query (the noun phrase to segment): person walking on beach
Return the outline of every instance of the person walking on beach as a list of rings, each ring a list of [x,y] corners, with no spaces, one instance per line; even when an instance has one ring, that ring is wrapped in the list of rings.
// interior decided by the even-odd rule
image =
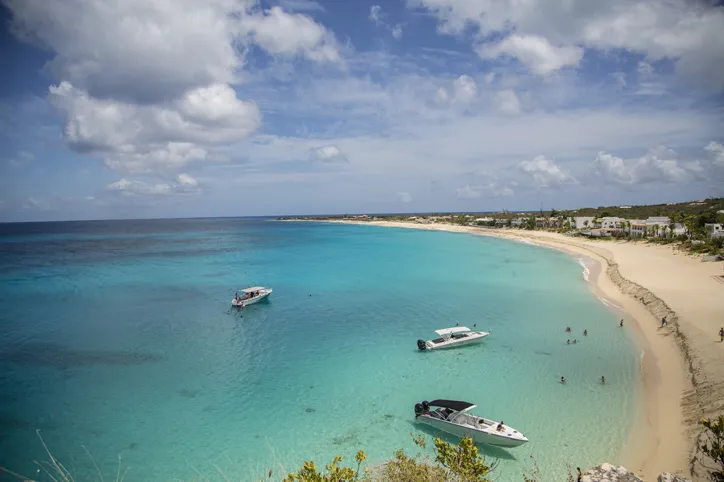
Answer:
[[[720,338],[720,342],[724,342],[724,327],[722,327],[721,329],[720,327],[719,334]]]
[[[582,473],[580,467],[577,467],[577,482],[582,482]]]
[[[622,318],[620,321],[620,325],[618,326],[623,327],[623,323],[624,321]]]
[[[664,317],[662,317],[661,322],[661,327],[663,327],[666,323],[666,318]]]

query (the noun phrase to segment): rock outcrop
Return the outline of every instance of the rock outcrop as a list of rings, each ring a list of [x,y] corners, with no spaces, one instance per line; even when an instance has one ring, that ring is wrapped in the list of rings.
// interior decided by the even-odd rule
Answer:
[[[690,482],[689,480],[677,475],[666,472],[661,474],[657,477],[657,482]]]
[[[606,463],[594,467],[583,472],[581,482],[643,482],[642,479],[622,466],[616,466]],[[689,480],[677,475],[669,473],[662,473],[657,477],[657,482],[690,482]]]
[[[624,467],[620,466],[615,466],[607,463],[603,463],[585,471],[582,478],[582,482],[644,482],[633,473],[629,471]]]

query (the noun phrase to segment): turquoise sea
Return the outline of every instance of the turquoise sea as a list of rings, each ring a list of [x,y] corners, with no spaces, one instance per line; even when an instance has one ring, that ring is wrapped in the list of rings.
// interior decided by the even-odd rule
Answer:
[[[338,454],[350,460],[358,449],[366,450],[371,464],[380,463],[400,447],[414,453],[410,432],[436,433],[414,423],[414,403],[437,398],[461,399],[479,404],[475,414],[502,421],[525,433],[532,442],[512,450],[480,448],[488,457],[499,458],[497,481],[521,480],[533,457],[548,481],[561,481],[568,464],[573,467],[618,460],[636,414],[639,385],[639,355],[626,331],[618,328],[618,318],[590,293],[577,260],[545,248],[482,236],[366,226],[276,222],[258,219],[190,219],[19,224],[0,225],[0,466],[44,481],[34,460],[47,460],[36,428],[54,454],[80,481],[99,481],[95,463],[107,480],[115,480],[119,455],[126,481],[225,480],[250,480],[271,470],[278,477],[312,458],[322,465]],[[433,330],[458,324],[493,332],[482,344],[448,351],[418,353],[415,340],[434,337]],[[269,301],[238,311],[229,308],[235,289],[260,284],[275,289]],[[17,480],[0,472],[0,480]]]

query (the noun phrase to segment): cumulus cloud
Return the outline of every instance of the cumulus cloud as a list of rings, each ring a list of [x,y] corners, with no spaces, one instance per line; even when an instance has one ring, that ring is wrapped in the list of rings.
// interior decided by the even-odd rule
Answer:
[[[664,2],[657,0],[612,0],[604,2],[593,0],[534,0],[523,2],[502,2],[495,0],[408,0],[408,5],[424,8],[437,18],[440,32],[451,34],[459,33],[472,26],[479,32],[479,38],[494,38],[514,32],[498,44],[481,44],[477,50],[486,58],[504,54],[517,57],[535,72],[545,73],[567,65],[577,65],[582,53],[580,47],[600,50],[623,49],[644,54],[648,61],[671,59],[676,62],[676,70],[682,77],[718,90],[724,89],[724,50],[720,47],[724,42],[724,10],[714,2],[688,2],[684,1]]]
[[[197,180],[187,174],[183,173],[178,175],[175,181],[166,183],[158,183],[154,184],[150,183],[122,178],[120,180],[106,186],[106,191],[118,193],[123,196],[137,197],[142,196],[163,196],[183,194],[193,194],[199,192],[199,186]]]
[[[441,87],[436,90],[434,99],[437,104],[443,106],[455,105],[460,106],[464,106],[473,102],[477,95],[477,85],[474,79],[467,75],[463,74],[453,81],[450,88]]]
[[[508,115],[517,115],[521,113],[522,107],[519,99],[514,90],[508,89],[496,92],[493,97],[493,104],[498,112]]]
[[[399,191],[398,196],[401,202],[406,204],[411,202],[413,200],[412,199],[411,195],[407,192],[400,192]]]
[[[205,146],[237,141],[246,137],[256,130],[260,123],[260,113],[255,103],[238,100],[234,90],[226,84],[216,84],[188,91],[177,100],[157,105],[140,105],[93,98],[86,92],[76,88],[66,81],[50,88],[49,100],[65,117],[64,137],[70,146],[79,151],[100,155],[104,158],[107,166],[119,172],[151,172],[159,170],[180,168],[193,161],[203,160],[208,157]]]
[[[476,48],[477,53],[483,58],[493,59],[502,56],[506,56],[516,58],[533,72],[539,75],[547,75],[566,66],[577,66],[583,56],[583,49],[575,46],[554,46],[544,37],[531,35],[523,36],[514,34],[505,38],[499,43],[490,45],[484,44]]]
[[[333,34],[317,23],[309,16],[302,14],[289,14],[276,5],[262,14],[242,16],[239,22],[240,32],[253,40],[257,44],[272,54],[291,55],[302,55],[310,60],[318,62],[341,62],[341,57],[336,40]]]
[[[312,149],[312,159],[324,163],[348,163],[349,161],[345,155],[341,152],[339,148],[333,145],[328,145],[324,146],[316,147]]]
[[[519,169],[524,173],[532,177],[536,184],[541,187],[550,187],[563,184],[574,183],[578,181],[567,171],[551,160],[550,160],[541,155],[530,161],[522,161],[519,165]]]
[[[681,182],[690,181],[703,174],[704,168],[701,163],[695,160],[684,161],[680,160],[678,154],[665,146],[660,146],[648,150],[646,154],[640,157],[626,160],[605,152],[599,152],[593,163],[593,171],[604,180],[619,184],[670,182]]]

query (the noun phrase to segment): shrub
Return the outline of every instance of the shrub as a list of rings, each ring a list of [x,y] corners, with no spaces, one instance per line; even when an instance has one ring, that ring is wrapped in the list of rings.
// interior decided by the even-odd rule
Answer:
[[[724,415],[720,415],[717,419],[710,419],[706,418],[702,419],[700,423],[705,429],[703,436],[697,442],[697,448],[700,453],[698,459],[701,464],[709,473],[709,477],[712,481],[719,482],[724,482]]]

